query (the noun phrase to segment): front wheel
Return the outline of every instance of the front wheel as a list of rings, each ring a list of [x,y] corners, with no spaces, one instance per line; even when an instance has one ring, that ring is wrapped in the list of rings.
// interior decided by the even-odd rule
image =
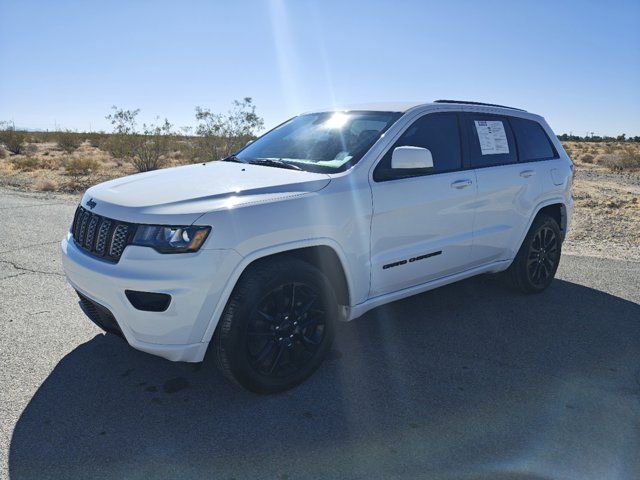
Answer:
[[[327,278],[314,266],[294,258],[261,261],[244,273],[233,292],[220,321],[214,340],[216,359],[219,367],[226,377],[245,388],[258,393],[272,393],[288,389],[302,382],[317,369],[331,346],[334,332],[333,323],[338,313],[336,296]]]
[[[536,293],[541,292],[549,286],[555,275],[559,264],[561,253],[561,234],[560,229],[555,219],[545,214],[539,214],[534,221],[513,262],[506,272],[506,278],[510,285],[525,293]]]

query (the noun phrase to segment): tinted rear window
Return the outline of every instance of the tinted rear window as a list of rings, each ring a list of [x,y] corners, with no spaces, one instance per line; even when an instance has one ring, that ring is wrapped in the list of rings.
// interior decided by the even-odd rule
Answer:
[[[555,152],[542,126],[537,122],[530,120],[513,117],[510,120],[517,142],[520,162],[525,162],[539,160],[550,159],[555,157]]]
[[[464,115],[466,129],[469,146],[469,161],[472,168],[486,167],[507,164],[516,163],[517,159],[514,137],[508,121],[505,117],[486,114],[469,114]]]

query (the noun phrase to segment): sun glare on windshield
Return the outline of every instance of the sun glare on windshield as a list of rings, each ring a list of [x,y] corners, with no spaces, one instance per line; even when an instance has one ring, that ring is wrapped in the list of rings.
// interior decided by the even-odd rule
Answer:
[[[336,112],[325,122],[322,125],[323,128],[330,129],[337,129],[341,128],[346,124],[349,119],[349,115],[340,112]]]

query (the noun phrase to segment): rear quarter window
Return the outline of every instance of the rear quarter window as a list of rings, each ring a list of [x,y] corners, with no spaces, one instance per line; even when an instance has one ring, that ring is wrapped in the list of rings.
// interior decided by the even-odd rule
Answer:
[[[513,116],[510,120],[517,143],[520,162],[525,162],[550,159],[558,157],[546,133],[541,125],[535,121],[514,117]]]
[[[509,122],[506,117],[496,115],[467,113],[463,116],[468,148],[469,162],[470,168],[477,168],[516,163],[517,159],[515,140]]]

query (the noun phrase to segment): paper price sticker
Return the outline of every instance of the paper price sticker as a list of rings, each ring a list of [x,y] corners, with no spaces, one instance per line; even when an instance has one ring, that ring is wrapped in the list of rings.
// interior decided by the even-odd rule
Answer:
[[[509,154],[509,149],[505,129],[502,121],[475,121],[475,124],[479,140],[482,155],[501,154]]]

